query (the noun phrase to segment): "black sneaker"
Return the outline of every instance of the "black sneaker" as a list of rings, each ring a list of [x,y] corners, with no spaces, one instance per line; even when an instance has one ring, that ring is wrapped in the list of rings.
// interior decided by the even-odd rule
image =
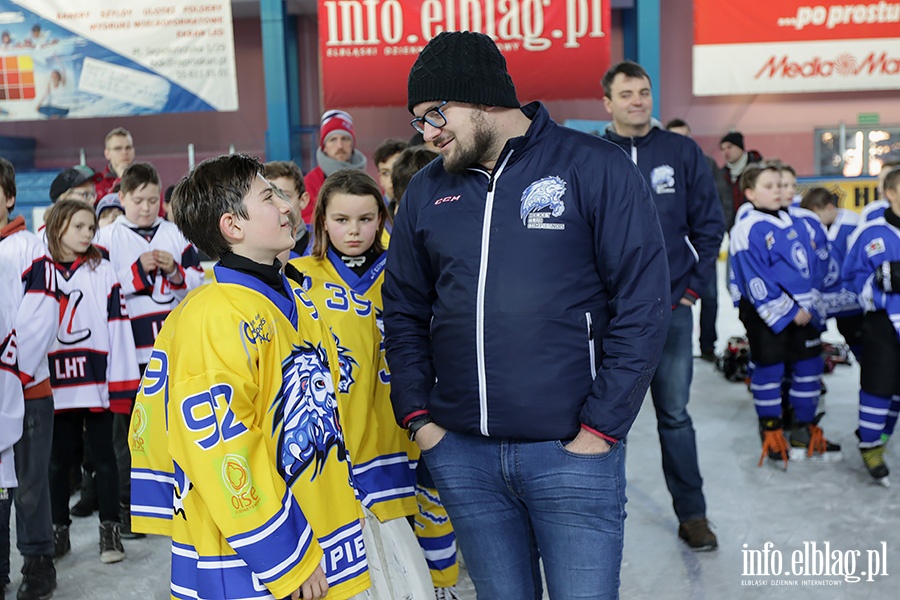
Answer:
[[[705,551],[711,551],[717,549],[717,538],[710,528],[706,518],[699,518],[682,522],[679,526],[678,535],[688,545],[691,550],[696,552]]]
[[[107,564],[119,562],[125,559],[125,552],[121,540],[119,528],[119,523],[108,521],[100,523],[99,532],[99,542],[100,558],[101,562]]]
[[[715,352],[711,350],[705,351],[701,350],[699,358],[704,361],[712,363],[716,363],[717,359]]]
[[[54,525],[54,560],[57,560],[69,553],[71,551],[71,547],[69,531],[69,525]]]
[[[51,598],[56,587],[56,573],[52,556],[24,556],[24,563],[21,571],[23,578],[16,596],[17,600],[47,600]]]

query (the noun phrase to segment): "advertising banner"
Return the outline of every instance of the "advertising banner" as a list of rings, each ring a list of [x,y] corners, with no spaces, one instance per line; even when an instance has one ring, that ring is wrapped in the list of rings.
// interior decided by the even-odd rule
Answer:
[[[600,79],[610,63],[610,0],[345,0],[319,0],[318,11],[323,100],[325,108],[360,106],[406,106],[407,75],[418,54],[428,41],[443,31],[477,31],[492,36],[505,57],[521,103],[536,100],[595,98],[602,97]]]
[[[879,199],[877,177],[861,177],[845,178],[835,177],[798,178],[798,193],[802,195],[808,190],[814,187],[824,187],[837,196],[838,200],[838,206],[858,213],[862,211],[867,205]]]
[[[824,2],[814,5],[802,1],[786,0],[781,2],[694,0],[693,93],[698,96],[900,89],[900,2],[881,1],[859,4],[840,2]]]
[[[0,0],[0,121],[9,121],[137,115],[197,111],[237,111],[237,88],[230,0],[102,0]]]

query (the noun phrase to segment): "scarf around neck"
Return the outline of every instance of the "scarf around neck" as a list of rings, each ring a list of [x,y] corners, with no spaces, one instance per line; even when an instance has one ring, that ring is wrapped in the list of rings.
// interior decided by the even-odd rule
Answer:
[[[326,155],[322,149],[318,148],[316,152],[316,157],[317,163],[327,177],[342,169],[352,168],[365,170],[367,163],[366,157],[358,150],[354,148],[350,161],[347,162],[336,160]]]

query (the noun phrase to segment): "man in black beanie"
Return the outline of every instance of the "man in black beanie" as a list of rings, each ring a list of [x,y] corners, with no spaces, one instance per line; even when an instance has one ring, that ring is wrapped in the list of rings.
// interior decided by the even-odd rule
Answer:
[[[730,230],[733,225],[738,208],[747,201],[739,184],[740,177],[748,164],[762,160],[762,156],[754,150],[749,152],[745,151],[744,137],[741,132],[732,130],[723,136],[719,143],[719,147],[723,154],[726,163],[722,168],[723,176],[730,185],[732,193],[732,210],[728,212],[730,218],[726,220],[726,229]]]
[[[599,138],[558,126],[539,101],[521,107],[503,57],[490,37],[472,32],[443,32],[428,43],[409,72],[408,103],[414,128],[443,155],[415,174],[403,197],[394,227],[383,290],[386,355],[391,368],[391,391],[396,418],[419,446],[449,514],[479,598],[541,598],[542,586],[538,558],[542,559],[550,597],[617,598],[624,529],[625,482],[623,441],[638,412],[661,353],[671,311],[667,257],[655,206],[639,172],[618,148]]]

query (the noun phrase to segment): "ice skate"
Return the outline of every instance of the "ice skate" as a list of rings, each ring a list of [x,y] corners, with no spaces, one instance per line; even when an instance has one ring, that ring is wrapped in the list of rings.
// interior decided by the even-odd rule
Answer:
[[[885,447],[882,443],[876,446],[865,448],[859,448],[865,465],[870,475],[875,479],[876,483],[885,487],[890,487],[889,474],[889,470],[884,460]]]
[[[825,439],[822,430],[817,424],[825,414],[820,412],[811,423],[797,423],[790,435],[790,459],[797,461],[828,462],[836,462],[842,460],[841,446]]]
[[[762,440],[762,451],[758,466],[762,466],[767,456],[771,464],[780,464],[776,461],[782,461],[783,465],[783,469],[787,470],[788,458],[790,450],[784,435],[783,424],[781,418],[760,418],[760,433]]]

